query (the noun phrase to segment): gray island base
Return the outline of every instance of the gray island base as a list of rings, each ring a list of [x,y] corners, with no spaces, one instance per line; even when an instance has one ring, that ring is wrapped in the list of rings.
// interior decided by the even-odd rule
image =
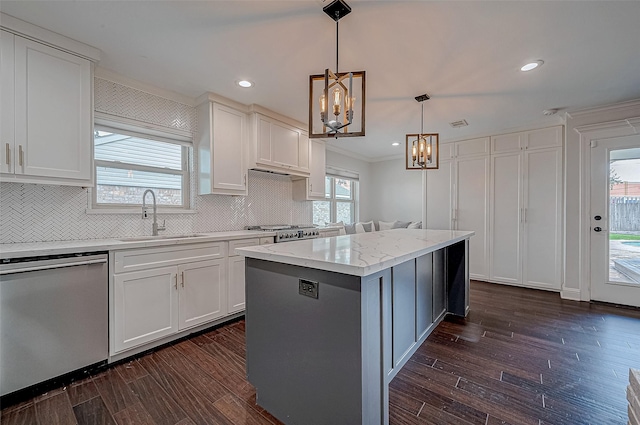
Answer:
[[[388,424],[388,384],[447,313],[466,317],[469,304],[468,239],[474,232],[395,229],[373,234],[353,235],[239,249],[246,258],[246,335],[248,380],[256,387],[258,404],[287,425]],[[370,258],[379,258],[375,265]]]

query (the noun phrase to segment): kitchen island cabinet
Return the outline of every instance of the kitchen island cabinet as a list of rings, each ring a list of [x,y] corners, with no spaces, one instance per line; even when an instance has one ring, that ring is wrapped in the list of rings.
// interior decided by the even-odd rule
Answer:
[[[465,316],[469,305],[468,242],[474,232],[395,229],[387,231],[358,234],[240,249],[236,250],[246,256],[246,331],[248,380],[256,387],[258,404],[286,424],[388,424],[388,384],[447,313]]]

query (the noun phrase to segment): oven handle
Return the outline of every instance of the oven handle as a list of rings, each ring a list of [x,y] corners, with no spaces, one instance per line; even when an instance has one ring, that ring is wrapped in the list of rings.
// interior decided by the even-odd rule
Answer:
[[[24,272],[28,272],[46,270],[68,267],[85,265],[89,265],[106,263],[108,259],[104,258],[105,259],[99,259],[64,263],[35,266],[0,270],[0,275],[4,275]]]

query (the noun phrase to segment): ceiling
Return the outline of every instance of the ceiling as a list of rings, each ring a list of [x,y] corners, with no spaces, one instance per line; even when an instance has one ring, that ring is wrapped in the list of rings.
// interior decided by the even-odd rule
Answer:
[[[353,12],[340,21],[340,71],[367,71],[366,137],[333,139],[328,143],[372,161],[403,155],[404,136],[420,130],[420,105],[413,97],[427,92],[432,98],[424,103],[424,132],[439,132],[442,142],[560,123],[561,112],[640,98],[640,1],[445,1],[381,1],[347,0]],[[308,76],[335,67],[335,22],[322,12],[323,0],[271,1],[2,1],[2,12],[101,49],[102,57],[99,66],[134,79],[195,98],[208,90],[248,105],[255,103],[306,123],[308,118]],[[518,70],[524,63],[544,59],[544,66],[526,73]],[[255,87],[243,90],[234,83],[242,78],[255,82]],[[448,123],[465,118],[469,126],[454,130]],[[543,109],[559,108],[559,115],[543,116]],[[401,147],[390,146],[393,141],[402,142]]]

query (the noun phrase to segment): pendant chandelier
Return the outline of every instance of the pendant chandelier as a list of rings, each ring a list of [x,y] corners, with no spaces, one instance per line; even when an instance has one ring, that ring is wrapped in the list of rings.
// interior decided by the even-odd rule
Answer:
[[[365,71],[349,72],[339,72],[339,51],[338,47],[339,37],[338,25],[340,19],[351,12],[351,8],[342,0],[335,0],[330,4],[324,7],[323,11],[336,22],[336,64],[335,73],[329,69],[324,70],[324,74],[310,75],[309,116],[309,137],[312,138],[365,136]]]
[[[428,95],[424,94],[416,97],[415,100],[421,103],[421,127],[420,134],[406,134],[406,170],[438,169],[439,163],[439,133],[424,133],[423,127],[424,121],[424,101],[429,99]]]

